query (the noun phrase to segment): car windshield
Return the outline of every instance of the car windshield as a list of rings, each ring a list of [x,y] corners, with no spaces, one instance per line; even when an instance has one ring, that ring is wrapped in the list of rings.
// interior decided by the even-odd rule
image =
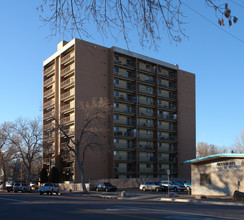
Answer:
[[[161,185],[161,183],[160,182],[156,182],[153,184],[157,185]]]
[[[105,182],[104,185],[107,186],[112,186],[112,184],[108,182]]]

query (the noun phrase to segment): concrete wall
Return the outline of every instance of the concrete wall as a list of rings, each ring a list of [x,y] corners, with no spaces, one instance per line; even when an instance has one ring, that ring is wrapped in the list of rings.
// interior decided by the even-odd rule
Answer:
[[[244,160],[242,159],[229,159],[224,161],[242,161],[242,169],[238,169],[220,170],[216,171],[212,170],[210,162],[206,164],[207,163],[201,164],[191,165],[192,169],[192,194],[195,195],[232,195],[236,189],[237,191],[238,189],[238,181],[240,181],[240,184],[239,191],[244,192]],[[200,174],[210,174],[211,184],[209,185],[200,185]]]
[[[195,115],[195,75],[178,69],[177,74],[177,93],[178,101],[177,99],[178,111],[178,125],[177,123],[178,129],[178,165],[179,177],[186,178],[190,178],[191,173],[191,169],[189,164],[183,164],[184,161],[195,158],[196,156],[196,129],[195,122],[196,124]]]

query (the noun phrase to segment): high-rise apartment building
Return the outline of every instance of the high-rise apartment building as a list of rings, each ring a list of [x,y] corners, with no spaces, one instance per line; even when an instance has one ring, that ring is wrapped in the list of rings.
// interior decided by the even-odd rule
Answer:
[[[115,47],[107,48],[77,39],[67,42],[63,41],[58,44],[57,52],[43,62],[43,127],[44,133],[43,166],[49,169],[54,165],[58,166],[64,175],[66,180],[80,181],[80,173],[74,158],[65,147],[66,143],[65,138],[59,131],[51,129],[55,126],[53,115],[63,124],[67,126],[67,132],[75,137],[78,133],[79,127],[79,117],[76,113],[79,107],[79,101],[89,101],[94,97],[107,97],[114,106],[113,113],[105,126],[110,129],[110,134],[103,137],[103,144],[110,146],[110,151],[101,151],[88,154],[85,161],[86,179],[112,178],[160,177],[167,176],[167,170],[171,170],[169,175],[177,177],[190,177],[190,166],[182,164],[185,161],[195,157],[195,75],[181,70],[178,66]]]

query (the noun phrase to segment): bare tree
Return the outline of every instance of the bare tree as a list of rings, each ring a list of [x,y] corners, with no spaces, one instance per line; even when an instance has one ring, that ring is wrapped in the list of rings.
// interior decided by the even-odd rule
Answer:
[[[10,130],[10,124],[6,122],[0,125],[0,168],[1,168],[3,172],[3,177],[4,187],[5,189],[5,184],[8,179],[10,172],[9,174],[10,169],[10,165],[13,160],[16,159],[16,152],[14,146],[9,143],[8,138],[8,134]]]
[[[169,39],[179,43],[186,36],[182,27],[184,23],[183,21],[184,17],[181,6],[186,4],[180,0],[142,0],[138,1],[132,0],[43,0],[42,4],[37,8],[40,12],[40,17],[44,24],[48,24],[53,35],[60,34],[64,35],[68,34],[74,37],[77,33],[80,38],[85,37],[92,37],[89,32],[88,27],[91,22],[95,24],[99,33],[104,37],[106,37],[108,33],[116,39],[121,34],[128,46],[131,31],[137,30],[137,32],[141,46],[153,46],[156,50],[158,46],[164,31],[167,33]],[[231,11],[228,6],[225,0],[202,0],[206,2],[208,6],[213,8],[217,17],[219,25],[224,26],[224,20],[228,20],[229,26],[237,22],[237,18],[231,15]],[[116,32],[118,36],[114,36]]]
[[[215,145],[211,144],[208,144],[204,142],[199,142],[197,143],[196,156],[197,158],[204,157],[211,155],[217,154],[220,153],[226,153],[227,151],[227,149],[223,147],[219,147]]]
[[[67,145],[67,149],[72,152],[78,165],[79,169],[81,173],[81,180],[83,191],[88,194],[85,184],[85,174],[84,165],[86,154],[88,149],[93,150],[97,147],[103,147],[100,141],[100,136],[108,132],[104,127],[104,123],[108,121],[108,117],[112,108],[109,102],[106,98],[93,98],[91,102],[80,102],[79,110],[75,113],[79,115],[79,129],[78,134],[75,138],[67,132],[66,127],[59,123],[58,119],[55,119],[57,125],[57,129],[58,129],[63,133],[66,138]]]
[[[19,157],[22,161],[25,168],[27,172],[27,184],[29,184],[32,170],[32,166],[34,161],[41,157],[42,147],[42,131],[41,120],[39,119],[35,119],[31,120],[19,118],[11,125],[11,130],[8,134],[8,138],[11,144],[13,144],[14,148],[15,148]]]
[[[233,152],[236,153],[244,153],[244,131],[242,131],[240,135],[240,137],[237,137],[235,142],[233,146]]]

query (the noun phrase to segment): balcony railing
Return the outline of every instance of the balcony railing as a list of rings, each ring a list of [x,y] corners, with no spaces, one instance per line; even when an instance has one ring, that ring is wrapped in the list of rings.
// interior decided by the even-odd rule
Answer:
[[[153,134],[149,135],[150,134],[140,134],[139,133],[138,138],[145,139],[150,139],[150,140],[154,138]]]
[[[139,127],[150,128],[154,128],[154,124],[143,123],[139,123],[138,125]]]
[[[70,85],[73,85],[74,83],[74,78],[73,77],[66,80],[61,83],[61,88],[66,87]]]
[[[139,82],[148,83],[153,85],[154,83],[155,85],[155,80],[153,79],[147,79],[143,77],[138,77]]]
[[[52,100],[50,100],[44,103],[43,108],[44,106],[44,109],[48,107],[50,107],[55,104],[55,102],[53,98]]]
[[[74,90],[72,90],[74,89],[70,90],[67,92],[61,95],[61,100],[65,99],[70,98],[73,96],[74,96]]]
[[[158,72],[158,75],[164,77],[174,79],[176,79],[176,73],[172,72],[165,72],[161,71],[163,72]]]
[[[74,109],[74,103],[70,103],[68,104],[67,104],[63,106],[62,106],[60,110],[61,110],[61,112],[69,111],[73,109]]]
[[[134,91],[135,90],[135,86],[122,84],[114,84],[114,87],[120,89],[129,90],[130,91]]]
[[[120,96],[114,96],[114,99],[117,100],[121,101],[134,102],[132,103],[136,102],[136,98],[134,97],[125,97],[122,95]]]
[[[114,124],[124,125],[129,126],[134,126],[135,124],[136,123],[132,121],[120,120],[114,120]]]
[[[52,83],[53,83],[55,78],[54,77],[53,75],[52,77],[51,77],[44,81],[44,87],[51,84]]]
[[[178,120],[177,119],[177,117],[172,115],[168,115],[158,114],[158,118],[161,119],[169,120],[174,121]]]
[[[44,75],[46,75],[51,72],[55,70],[54,65],[51,66],[44,70]]]
[[[151,162],[156,161],[156,157],[153,156],[149,157],[143,156],[139,156],[139,161],[142,162],[146,162],[153,161]]]
[[[176,106],[172,106],[160,104],[158,104],[158,107],[165,108],[163,109],[168,109],[174,111],[176,111]]]
[[[131,110],[124,109],[120,108],[114,108],[114,112],[121,113],[131,114],[135,114],[135,112]]]
[[[120,131],[116,131],[115,133],[114,131],[114,136],[124,137],[128,137],[133,138],[136,136],[135,133]]]
[[[131,144],[132,145],[128,144],[124,143],[125,144],[119,143],[115,143],[114,145],[115,149],[133,149],[133,145]]]
[[[50,111],[50,112],[44,114],[43,116],[44,120],[50,118],[54,117],[54,111]]]
[[[153,151],[154,149],[155,148],[151,145],[143,145],[139,144],[138,147],[139,151],[140,150]]]
[[[162,136],[158,136],[158,140],[160,141],[173,142],[177,141],[176,137],[173,136],[169,137]]]
[[[115,71],[114,72],[114,76],[119,76],[124,78],[133,79],[135,78],[135,75],[133,74],[127,74],[126,72],[118,71],[119,72]]]
[[[141,116],[150,117],[154,117],[154,116],[153,112],[140,112],[139,115]]]
[[[51,130],[55,128],[55,123],[50,123],[46,125],[43,125],[43,129],[44,131]]]
[[[140,99],[138,103],[141,104],[150,106],[154,105],[153,101],[151,101],[149,102],[143,99]]]
[[[154,95],[154,94],[153,90],[148,90],[141,88],[139,88],[138,92],[141,93],[148,95]]]
[[[160,88],[161,86],[163,88],[175,90],[176,88],[176,86],[167,84],[165,83],[160,83],[158,84]]]
[[[62,70],[61,71],[61,76],[63,76],[70,72],[72,72],[74,70],[74,66],[72,63],[71,65]]]
[[[74,115],[72,115],[61,119],[60,122],[61,124],[65,124],[69,123],[74,122]]]
[[[67,62],[69,60],[74,58],[74,52],[72,52],[68,54],[61,58],[61,63]]]
[[[43,95],[45,97],[49,96],[54,94],[54,89],[48,89],[50,90],[45,91]]]

